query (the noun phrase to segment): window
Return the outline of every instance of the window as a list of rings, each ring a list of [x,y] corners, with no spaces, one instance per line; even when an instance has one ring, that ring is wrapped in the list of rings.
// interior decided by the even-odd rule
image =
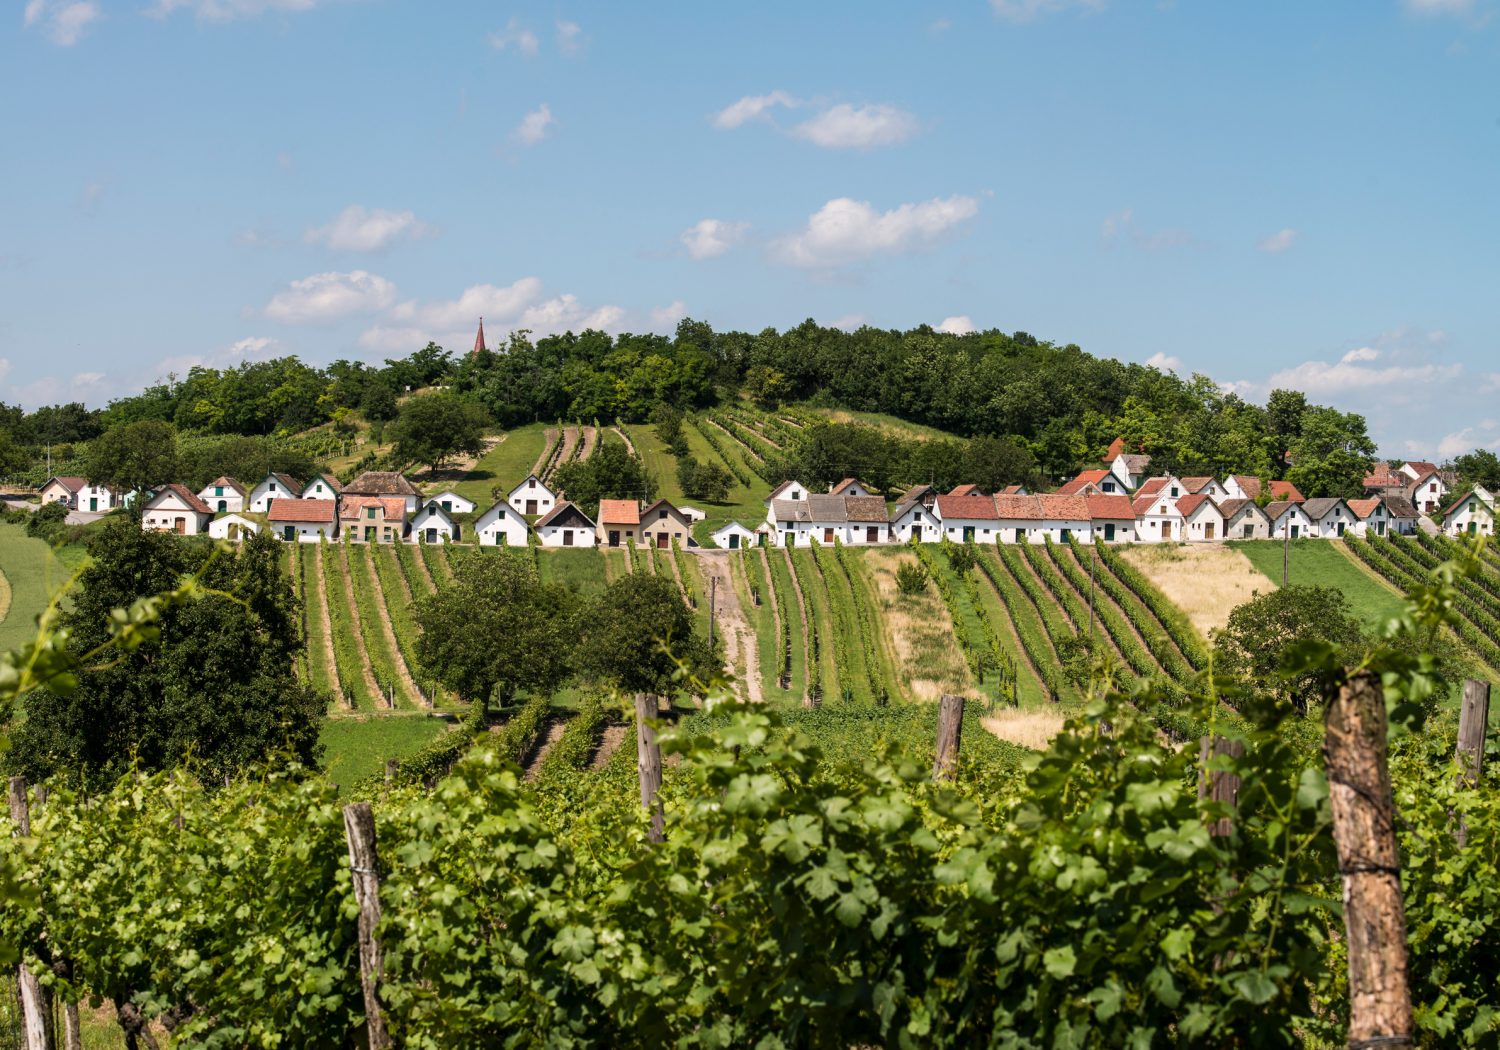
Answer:
[[[659,510],[659,521],[664,521],[668,518],[668,513],[665,509]]]
[[[366,510],[366,518],[372,520],[375,518],[376,510],[374,507],[367,507]]]
[[[215,486],[214,496],[219,497],[224,495],[224,486]]]
[[[913,521],[916,523],[920,523],[923,521],[922,514],[920,511],[914,512]]]
[[[1177,486],[1173,486],[1170,491],[1170,495],[1175,498],[1179,496],[1179,490]]]
[[[273,493],[277,491],[277,485],[274,481],[269,484],[268,492]]]

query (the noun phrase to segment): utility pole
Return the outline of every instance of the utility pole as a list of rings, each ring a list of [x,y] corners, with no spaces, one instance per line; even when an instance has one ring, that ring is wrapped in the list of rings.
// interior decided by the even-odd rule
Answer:
[[[708,642],[710,651],[713,649],[715,634],[715,620],[716,592],[717,576],[710,576],[710,616]]]
[[[1091,652],[1094,644],[1095,604],[1095,574],[1097,558],[1097,548],[1091,545],[1089,608],[1089,647]]]
[[[1290,526],[1289,521],[1284,524],[1283,572],[1282,588],[1288,587],[1289,573]]]

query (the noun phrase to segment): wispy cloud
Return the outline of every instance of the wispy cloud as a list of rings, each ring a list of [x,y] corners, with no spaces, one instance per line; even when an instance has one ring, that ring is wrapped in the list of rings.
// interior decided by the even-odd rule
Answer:
[[[697,259],[707,259],[723,255],[739,242],[749,228],[749,223],[741,221],[728,221],[711,218],[705,218],[681,233],[679,238],[686,248],[690,257]]]
[[[164,18],[179,10],[188,10],[204,21],[223,22],[256,17],[272,12],[299,13],[311,10],[328,0],[158,0],[145,12],[150,16]]]
[[[1259,250],[1265,253],[1274,254],[1282,253],[1293,247],[1298,235],[1298,231],[1292,228],[1285,228],[1261,240],[1258,245]]]
[[[575,55],[581,51],[584,43],[581,26],[576,22],[564,20],[557,20],[555,26],[558,51],[565,55]]]
[[[527,113],[512,133],[512,139],[524,146],[533,146],[549,136],[555,121],[549,106],[543,102],[537,109]]]
[[[917,203],[907,203],[880,213],[868,202],[845,198],[832,199],[812,215],[803,229],[778,239],[772,246],[772,259],[788,265],[806,268],[830,268],[861,261],[883,254],[900,254],[929,248],[978,214],[979,200],[971,196],[956,195]]]
[[[890,105],[867,105],[856,107],[849,104],[838,104],[795,126],[790,134],[824,148],[867,148],[897,144],[913,136],[920,127],[914,115]]]
[[[650,312],[652,326],[659,331],[674,331],[679,321],[688,315],[685,301],[678,299],[666,306],[653,308]]]
[[[1101,224],[1100,237],[1106,247],[1111,247],[1119,243],[1127,243],[1146,251],[1158,251],[1175,248],[1191,247],[1200,244],[1190,232],[1179,228],[1143,229],[1136,221],[1132,209],[1126,208],[1105,218]]]
[[[1462,16],[1470,14],[1475,8],[1474,0],[1402,0],[1402,6],[1410,13],[1426,16],[1455,15]]]
[[[990,0],[991,7],[997,16],[1018,23],[1032,22],[1042,17],[1070,10],[1081,10],[1089,12],[1101,11],[1105,6],[1104,0]]]
[[[794,108],[801,105],[801,101],[781,90],[776,90],[763,95],[745,96],[714,114],[710,121],[714,127],[727,130],[737,128],[748,122],[765,116],[776,106]]]
[[[335,250],[361,252],[374,252],[381,251],[397,240],[419,238],[431,234],[431,228],[418,220],[412,211],[396,211],[378,208],[371,209],[355,204],[346,208],[328,224],[306,230],[303,238],[307,243],[320,244]]]
[[[519,19],[513,17],[508,21],[505,31],[490,34],[489,41],[494,49],[501,51],[512,51],[526,57],[535,57],[540,49],[540,41],[535,32],[522,26]]]
[[[288,287],[274,296],[263,310],[266,318],[288,324],[323,323],[362,313],[371,313],[388,307],[396,300],[396,286],[385,278],[363,270],[348,272],[324,272],[291,282]]]
[[[26,28],[37,28],[54,44],[64,47],[70,47],[77,43],[89,26],[101,17],[99,5],[93,0],[28,0],[23,11],[23,23]]]

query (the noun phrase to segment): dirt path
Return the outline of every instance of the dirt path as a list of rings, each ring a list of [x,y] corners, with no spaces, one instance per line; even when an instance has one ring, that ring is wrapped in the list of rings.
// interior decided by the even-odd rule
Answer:
[[[772,611],[774,647],[777,653],[777,665],[775,670],[779,672],[781,665],[781,612],[776,597],[776,589],[773,582],[770,564],[765,547],[758,547],[757,552],[764,576],[767,593],[763,594],[762,601],[769,604]]]
[[[747,699],[753,703],[764,703],[764,697],[758,663],[758,648],[753,642],[755,633],[744,612],[732,579],[728,552],[704,552],[697,555],[703,575],[710,580],[717,580],[714,608],[715,618],[725,642],[726,659],[738,679],[744,686]]]
[[[602,732],[599,747],[595,752],[590,763],[590,768],[594,770],[603,769],[625,741],[629,732],[629,727],[622,724],[610,723],[605,726]]]
[[[804,657],[804,672],[805,680],[811,681],[813,656],[810,647],[810,635],[807,603],[791,558],[790,548],[782,548],[792,588],[796,596],[801,623],[802,650]],[[804,696],[804,706],[810,706],[810,696]]]
[[[636,456],[636,449],[629,435],[620,426],[614,426],[609,429],[620,438],[632,456]]]
[[[344,594],[347,605],[352,633],[363,679],[368,695],[375,699],[377,706],[384,697],[374,676],[364,639],[359,625],[358,606],[354,592],[350,565],[348,555],[348,545],[339,544]]]
[[[552,470],[554,474],[557,468],[571,461],[572,457],[580,442],[580,432],[578,428],[572,427],[564,427],[562,435],[560,450],[554,461]]]
[[[559,439],[559,430],[555,427],[546,427],[544,431],[544,447],[530,473],[541,479],[549,465]]]
[[[534,747],[533,752],[525,767],[524,780],[533,782],[539,775],[546,756],[562,737],[566,729],[567,720],[559,719],[550,723]]]
[[[319,543],[315,548],[316,586],[316,596],[318,611],[322,621],[324,647],[323,659],[326,663],[329,681],[333,682],[339,694],[338,702],[347,709],[350,706],[338,687],[339,683],[335,650],[332,637],[333,632],[326,590],[323,560],[323,544]]]
[[[799,421],[790,417],[778,416],[777,418],[784,424],[799,430],[803,429],[803,424]]]
[[[736,420],[736,423],[747,431],[753,434],[772,448],[781,451],[784,447],[776,438],[768,434],[762,425],[743,420]]]
[[[677,559],[675,551],[669,551],[663,559],[669,563],[672,576],[684,601],[688,601],[688,592]]]
[[[754,448],[744,441],[736,434],[713,419],[708,418],[707,422],[722,433],[736,446],[757,463],[764,464],[764,459]]]
[[[598,445],[599,431],[597,427],[590,426],[583,428],[581,445],[578,457],[580,461],[587,461],[594,453]]]
[[[386,595],[382,578],[374,563],[374,557],[378,556],[378,552],[367,548],[365,563],[374,592],[380,596],[380,605],[376,612],[382,633],[393,658],[393,667],[402,691],[414,707],[431,707],[431,701],[422,694],[411,674],[391,624],[388,605],[390,598]]]

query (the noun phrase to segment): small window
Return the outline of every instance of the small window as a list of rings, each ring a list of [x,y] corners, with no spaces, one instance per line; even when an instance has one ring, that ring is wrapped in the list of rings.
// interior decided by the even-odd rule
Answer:
[[[1173,486],[1170,491],[1170,495],[1175,498],[1179,495],[1179,489],[1175,486]]]
[[[366,518],[373,520],[375,517],[375,508],[371,507],[366,508]]]

